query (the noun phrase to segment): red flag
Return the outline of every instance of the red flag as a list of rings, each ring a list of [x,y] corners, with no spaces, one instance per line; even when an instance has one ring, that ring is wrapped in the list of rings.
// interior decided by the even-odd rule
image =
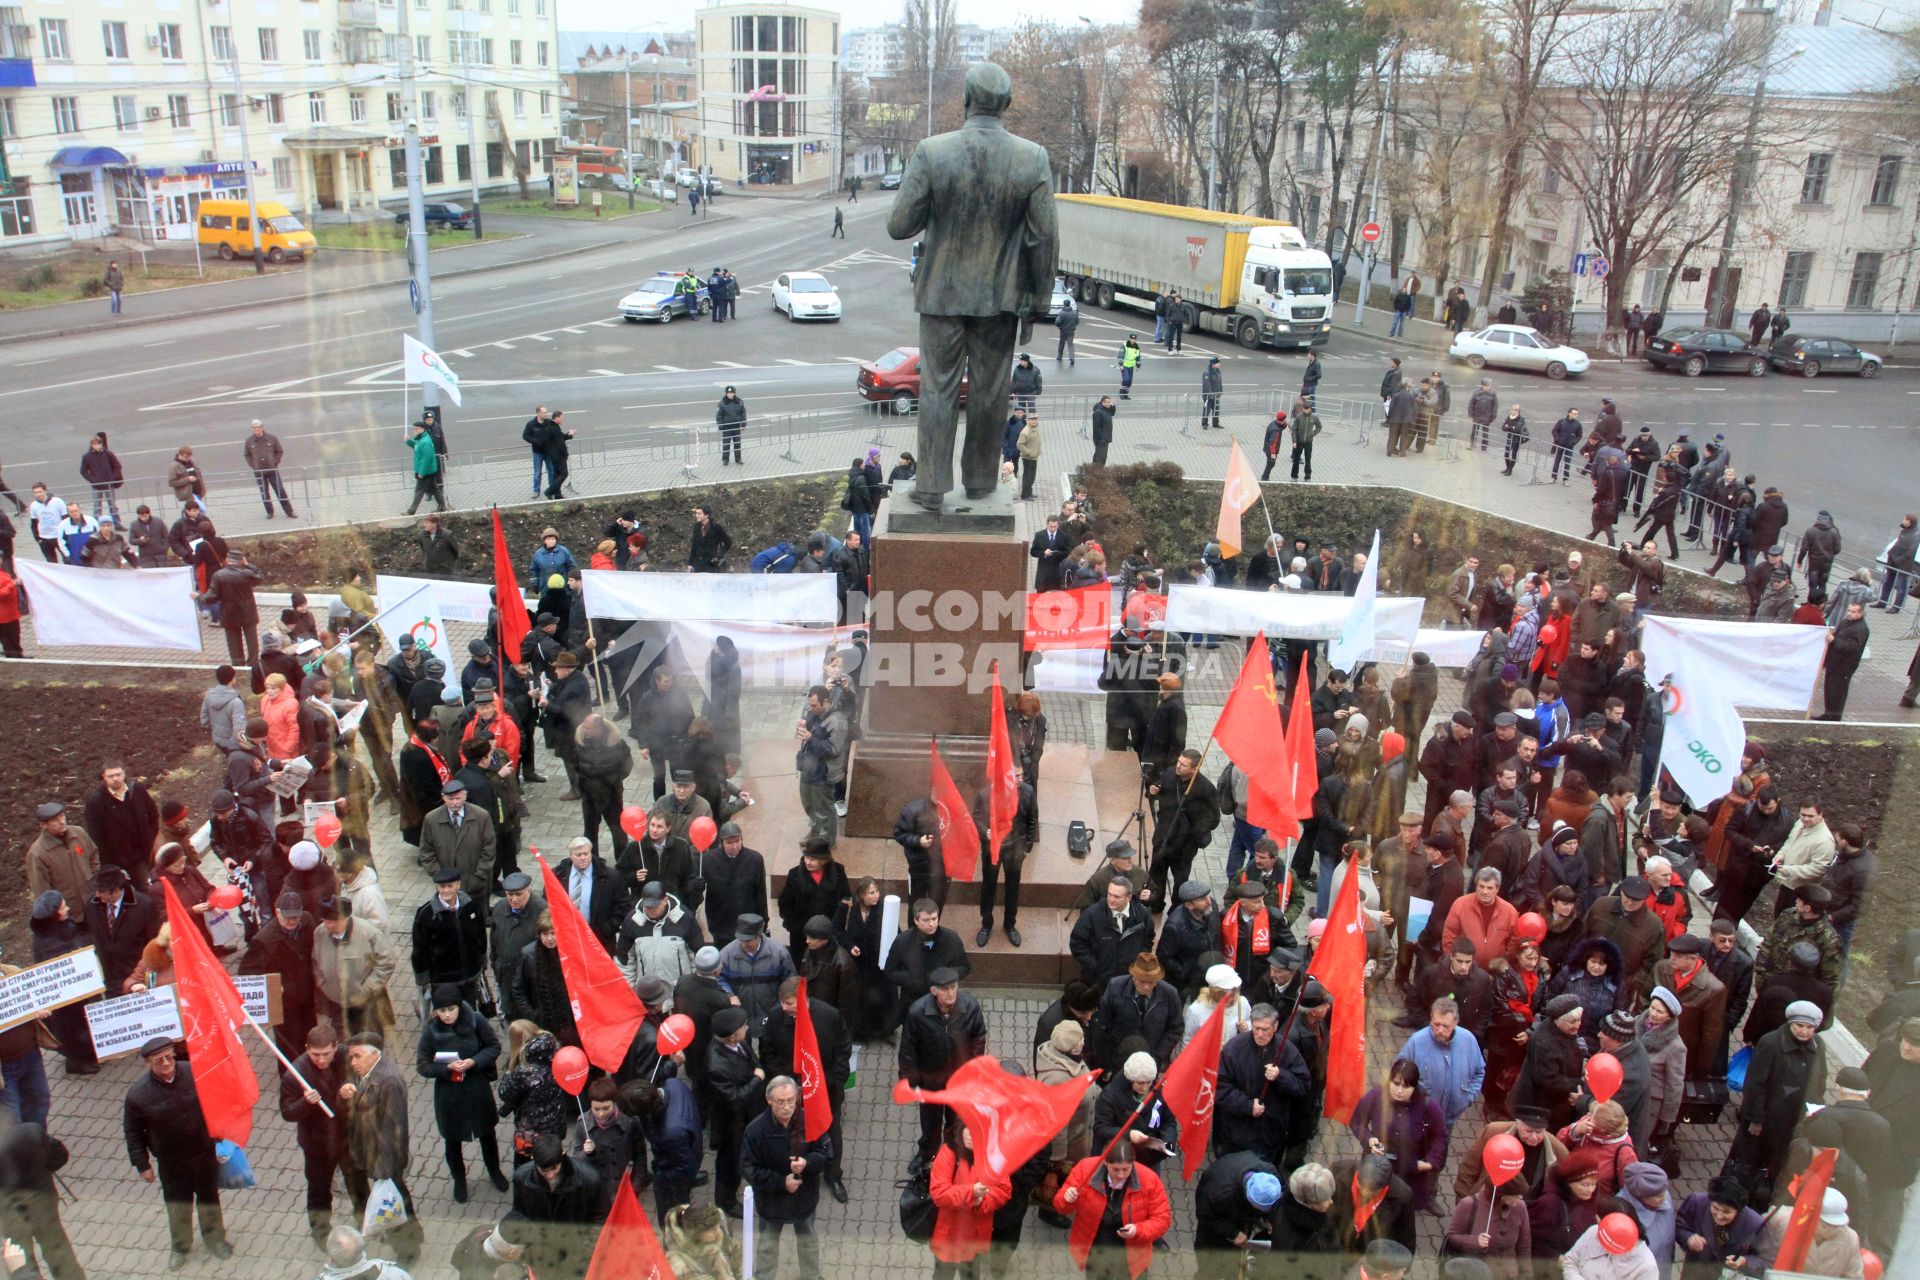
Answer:
[[[1300,829],[1291,804],[1292,781],[1285,750],[1285,728],[1282,721],[1264,632],[1257,634],[1250,645],[1238,679],[1216,723],[1214,738],[1247,781],[1248,823],[1264,828],[1268,835],[1280,840],[1297,835]]]
[[[662,1249],[649,1216],[639,1203],[631,1184],[631,1169],[624,1171],[586,1273],[585,1280],[674,1280],[674,1274]]]
[[[1179,1122],[1180,1142],[1184,1152],[1182,1177],[1191,1181],[1207,1151],[1213,1120],[1225,1012],[1232,997],[1218,1001],[1205,1022],[1165,1071],[1160,1087],[1161,1097]]]
[[[161,877],[171,935],[176,995],[196,1091],[210,1136],[246,1147],[251,1135],[254,1105],[260,1096],[260,1086],[237,1030],[246,1023],[243,1003],[229,975],[213,953],[193,916],[183,905],[170,882]]]
[[[1111,585],[1101,582],[1078,588],[1032,593],[1027,594],[1023,648],[1027,651],[1057,649],[1102,649],[1107,646],[1113,629]]]
[[[492,512],[495,601],[499,616],[500,669],[504,672],[505,667],[519,659],[522,644],[531,627],[513,568],[499,511],[496,506]]]
[[[1294,696],[1290,704],[1286,736],[1288,761],[1291,766],[1291,785],[1293,812],[1295,818],[1302,821],[1310,819],[1313,813],[1312,801],[1317,791],[1317,769],[1310,697],[1305,664],[1303,662]]]
[[[637,995],[579,913],[563,885],[546,863],[539,860],[548,907],[553,920],[561,967],[581,1045],[590,1063],[608,1072],[619,1070],[646,1015]]]
[[[1364,978],[1367,950],[1359,893],[1359,876],[1348,873],[1327,916],[1327,925],[1307,973],[1320,981],[1332,998],[1324,1113],[1344,1124],[1348,1121],[1367,1083],[1366,1046],[1366,1009]]]
[[[826,1073],[808,1003],[806,978],[802,977],[798,982],[793,1064],[799,1078],[804,1114],[805,1135],[808,1141],[815,1141],[830,1130],[832,1122],[830,1098],[827,1090]]]
[[[1122,625],[1128,629],[1142,632],[1152,630],[1156,624],[1163,623],[1168,607],[1168,597],[1163,593],[1154,593],[1137,586],[1124,602]]]
[[[986,769],[989,792],[989,857],[998,866],[1002,844],[1011,830],[1017,813],[1020,777],[1010,743],[998,665],[995,661],[992,673],[989,734]]]
[[[1242,518],[1245,511],[1261,499],[1260,479],[1235,440],[1232,445],[1216,523],[1215,539],[1223,557],[1232,558],[1241,552]]]
[[[969,807],[956,786],[938,750],[937,737],[932,744],[930,790],[940,826],[940,838],[946,874],[949,880],[971,881],[976,878],[980,838]]]
[[[1819,1221],[1823,1200],[1836,1164],[1838,1148],[1824,1148],[1815,1153],[1807,1167],[1794,1181],[1790,1189],[1794,1195],[1791,1216],[1772,1267],[1777,1272],[1796,1272],[1802,1270]]]
[[[975,1150],[997,1176],[1009,1176],[1056,1136],[1072,1118],[1093,1078],[1091,1072],[1053,1086],[1006,1073],[992,1056],[973,1057],[955,1071],[944,1090],[919,1089],[897,1079],[892,1092],[893,1102],[902,1105],[915,1102],[946,1105],[956,1111],[972,1133]]]

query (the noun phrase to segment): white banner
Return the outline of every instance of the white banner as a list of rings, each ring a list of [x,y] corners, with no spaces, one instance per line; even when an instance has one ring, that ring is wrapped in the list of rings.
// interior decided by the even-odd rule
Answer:
[[[446,366],[438,353],[426,347],[410,334],[403,334],[403,359],[406,383],[435,385],[445,391],[456,407],[462,407],[458,376]]]
[[[711,574],[636,572],[588,569],[583,571],[586,612],[593,618],[678,622],[690,620],[791,625],[832,625],[838,621],[839,609],[835,577],[830,574]]]
[[[1738,708],[1805,711],[1826,653],[1826,628],[1799,624],[1762,624],[1728,620],[1680,619],[1655,615],[1646,618],[1642,644],[1649,682],[1665,686],[1665,727],[1660,760],[1696,807],[1725,794],[1738,774],[1746,733]]]
[[[1332,593],[1253,592],[1191,585],[1174,585],[1169,591],[1164,630],[1251,637],[1264,631],[1268,636],[1307,640],[1333,640],[1340,636],[1354,605],[1354,599]],[[1375,637],[1373,647],[1363,656],[1378,661],[1393,661],[1411,651],[1424,605],[1423,598],[1379,597],[1375,603]]]
[[[174,986],[168,985],[87,1005],[86,1014],[97,1056],[102,1060],[136,1051],[148,1040],[158,1035],[181,1041],[184,1037]],[[271,987],[278,984],[279,974],[262,975],[234,975],[233,980],[248,1016],[265,1028],[275,1024]]]
[[[83,646],[202,651],[199,617],[194,601],[193,570],[189,567],[158,569],[108,570],[49,563],[24,555],[16,558],[16,573],[29,597],[35,639],[40,646]]]
[[[1378,561],[1381,535],[1375,530],[1364,571],[1352,598],[1352,605],[1341,632],[1328,646],[1328,660],[1332,669],[1349,670],[1373,650],[1376,638],[1378,582]]]
[[[0,1031],[34,1018],[41,1013],[85,1000],[104,992],[103,972],[94,949],[89,946],[24,969],[20,973],[0,979]]]
[[[1101,694],[1098,682],[1107,657],[1107,649],[1049,649],[1035,654],[1035,662],[1031,669],[1035,691],[1087,694]]]
[[[1485,632],[1422,627],[1418,629],[1407,656],[1416,651],[1427,653],[1435,665],[1442,668],[1466,668],[1479,653]],[[1383,658],[1379,660],[1404,660]]]
[[[473,584],[397,579],[383,576],[379,586],[383,629],[388,637],[395,638],[402,633],[411,634],[417,646],[423,647],[444,663],[443,690],[457,694],[461,692],[460,673],[464,660],[457,666],[454,660],[440,603],[444,594],[440,588],[457,588],[463,593],[473,589]],[[487,587],[477,587],[482,599],[478,621],[484,626],[491,601]],[[412,582],[416,590],[410,592],[395,584]],[[471,607],[471,601],[462,593],[454,596]],[[389,611],[388,601],[395,602]]]
[[[409,602],[408,597],[424,588],[430,592],[441,616],[448,620],[486,625],[491,611],[493,584],[413,577],[382,573],[379,578],[375,604],[382,611],[398,606],[411,610],[419,601]]]
[[[731,639],[739,656],[742,685],[749,687],[805,687],[821,682],[825,657],[839,646],[837,638],[851,633],[834,629],[696,620],[675,621],[669,629],[680,667],[688,669],[704,689],[707,683],[708,658],[717,637],[724,635]]]

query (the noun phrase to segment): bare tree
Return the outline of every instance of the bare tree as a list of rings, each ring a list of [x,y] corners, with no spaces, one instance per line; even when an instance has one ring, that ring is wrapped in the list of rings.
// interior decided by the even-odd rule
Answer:
[[[1376,119],[1383,108],[1383,74],[1391,49],[1392,14],[1345,0],[1325,0],[1314,7],[1313,21],[1306,26],[1298,61],[1304,72],[1302,87],[1307,115],[1317,128],[1316,157],[1324,144],[1328,165],[1330,202],[1322,227],[1304,228],[1310,240],[1321,238],[1330,257],[1337,249],[1343,270],[1357,230],[1359,200],[1354,198],[1366,182],[1374,161],[1372,139],[1360,137],[1360,122]],[[1369,163],[1355,167],[1356,147],[1365,146]],[[1351,177],[1352,191],[1345,190],[1343,179]]]

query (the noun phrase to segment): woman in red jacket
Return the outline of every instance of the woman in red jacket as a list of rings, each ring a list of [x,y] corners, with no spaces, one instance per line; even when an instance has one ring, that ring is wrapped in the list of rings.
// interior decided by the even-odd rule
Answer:
[[[1148,1270],[1154,1244],[1171,1226],[1171,1209],[1163,1182],[1152,1170],[1136,1165],[1131,1142],[1121,1137],[1104,1157],[1092,1156],[1080,1161],[1055,1196],[1054,1210],[1072,1217],[1068,1246],[1074,1262],[1095,1280],[1136,1280]]]
[[[991,1246],[994,1214],[1012,1198],[1011,1181],[974,1162],[971,1134],[956,1116],[948,1122],[944,1141],[931,1169],[930,1192],[939,1212],[931,1239],[936,1280],[958,1277],[978,1280],[981,1258]]]

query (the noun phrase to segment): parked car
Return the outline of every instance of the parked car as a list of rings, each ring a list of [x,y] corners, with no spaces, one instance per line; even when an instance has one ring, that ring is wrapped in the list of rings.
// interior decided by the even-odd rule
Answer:
[[[424,205],[425,224],[429,231],[436,229],[471,230],[473,213],[459,204],[430,202]],[[404,209],[394,215],[395,224],[405,226],[409,220],[409,213]]]
[[[669,323],[678,316],[704,314],[708,308],[708,291],[703,283],[692,295],[676,291],[680,276],[671,272],[659,272],[621,299],[619,305],[621,315],[629,322],[654,321],[664,324]]]
[[[881,177],[879,181],[879,187],[884,190],[898,190],[903,176],[899,173],[889,173]]]
[[[1514,368],[1543,373],[1549,378],[1557,380],[1587,372],[1592,360],[1583,350],[1559,343],[1529,326],[1497,324],[1475,332],[1458,333],[1450,347],[1450,355],[1478,369],[1489,365]]]
[[[838,321],[842,315],[842,302],[834,286],[825,276],[815,272],[787,272],[777,277],[771,289],[773,307],[776,312],[785,312],[790,320],[817,319]]]
[[[1745,334],[1725,329],[1683,328],[1662,333],[1644,345],[1643,359],[1658,368],[1680,372],[1692,378],[1707,372],[1743,372],[1755,377],[1764,376],[1769,368],[1767,350],[1749,343]]]
[[[1815,335],[1797,335],[1789,333],[1775,340],[1769,352],[1769,362],[1773,368],[1813,378],[1824,374],[1855,374],[1865,379],[1877,376],[1883,364],[1882,356],[1864,350],[1845,340]]]
[[[1071,296],[1063,281],[1057,277],[1053,283],[1048,310],[1049,319],[1057,321],[1063,307]]]
[[[859,367],[856,382],[856,389],[861,398],[870,402],[890,404],[896,413],[903,414],[914,412],[917,406],[921,383],[919,351],[917,347],[899,347],[872,361],[863,362]],[[967,396],[968,381],[963,374],[961,399],[964,404]]]
[[[680,188],[695,189],[702,187],[700,170],[689,167],[684,167],[676,171],[675,182]],[[724,189],[720,179],[710,176],[705,179],[704,195],[718,194]]]

